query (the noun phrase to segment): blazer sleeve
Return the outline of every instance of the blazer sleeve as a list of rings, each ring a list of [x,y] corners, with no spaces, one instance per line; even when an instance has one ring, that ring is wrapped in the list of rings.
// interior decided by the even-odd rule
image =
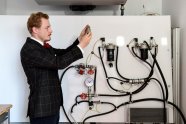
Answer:
[[[21,50],[21,60],[24,65],[24,66],[31,67],[49,68],[52,69],[63,69],[65,68],[73,62],[83,57],[83,56],[80,49],[76,46],[68,48],[71,50],[64,50],[61,55],[49,54],[49,53],[45,51],[45,49],[31,47],[24,49]]]

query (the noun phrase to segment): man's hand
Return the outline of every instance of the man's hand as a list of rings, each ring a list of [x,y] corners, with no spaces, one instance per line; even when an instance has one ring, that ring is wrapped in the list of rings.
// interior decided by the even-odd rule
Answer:
[[[85,48],[89,43],[92,37],[92,33],[89,25],[84,26],[86,27],[81,31],[80,37],[79,35],[78,39],[80,43],[79,44],[81,48]]]

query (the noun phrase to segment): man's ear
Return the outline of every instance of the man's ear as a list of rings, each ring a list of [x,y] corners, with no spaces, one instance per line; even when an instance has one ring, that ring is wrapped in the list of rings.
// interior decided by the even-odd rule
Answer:
[[[38,28],[34,27],[33,26],[32,31],[35,35],[36,34],[38,33]]]

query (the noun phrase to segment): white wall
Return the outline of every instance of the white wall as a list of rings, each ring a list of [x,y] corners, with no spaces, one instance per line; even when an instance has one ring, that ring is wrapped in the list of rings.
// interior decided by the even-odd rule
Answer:
[[[180,72],[181,76],[181,107],[184,113],[185,116],[186,114],[186,101],[185,96],[186,92],[185,88],[186,88],[186,56],[186,48],[185,50],[186,42],[186,30],[185,32],[186,26],[186,13],[185,15],[186,9],[186,0],[176,0],[176,2],[175,4],[175,0],[163,0],[163,14],[166,14],[171,15],[172,19],[172,27],[180,27],[182,28],[181,35],[181,74]]]
[[[100,6],[95,9],[96,10],[85,12],[74,12],[70,11],[68,7],[64,6],[41,6],[36,3],[35,0],[7,0],[7,14],[10,15],[27,15],[35,11],[43,11],[49,13],[47,14],[60,15],[120,15],[120,6],[116,6],[102,7]],[[161,14],[162,12],[162,0],[128,0],[125,6],[125,15],[139,15],[143,13],[144,13],[143,4],[145,5],[145,10],[149,12],[152,12]]]

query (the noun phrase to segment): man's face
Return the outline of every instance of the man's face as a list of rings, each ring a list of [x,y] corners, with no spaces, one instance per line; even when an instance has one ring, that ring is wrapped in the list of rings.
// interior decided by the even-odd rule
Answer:
[[[51,40],[51,36],[52,32],[51,26],[49,20],[47,19],[42,18],[41,21],[41,26],[39,29],[38,27],[37,38],[43,42],[46,42]]]

